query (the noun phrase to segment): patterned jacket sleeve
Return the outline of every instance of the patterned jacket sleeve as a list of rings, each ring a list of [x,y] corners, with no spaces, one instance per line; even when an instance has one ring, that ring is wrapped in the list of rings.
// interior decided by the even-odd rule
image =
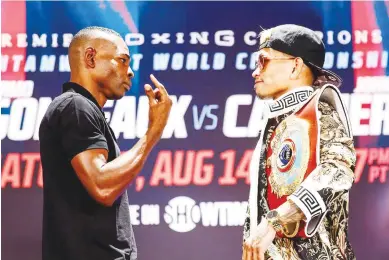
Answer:
[[[245,217],[244,225],[243,230],[243,242],[244,242],[249,238],[250,234],[250,212],[249,203],[248,203],[246,212]]]
[[[348,199],[348,192],[354,181],[354,170],[356,158],[355,151],[352,138],[347,135],[345,128],[338,114],[335,109],[326,103],[319,102],[320,122],[320,163],[316,169],[305,179],[297,190],[287,198],[296,204],[301,209],[305,216],[307,222],[305,232],[308,237],[313,236],[317,230],[326,213],[333,203],[340,202]]]

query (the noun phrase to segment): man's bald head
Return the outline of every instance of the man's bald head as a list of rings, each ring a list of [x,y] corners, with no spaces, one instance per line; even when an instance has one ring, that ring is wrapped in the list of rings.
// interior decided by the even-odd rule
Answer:
[[[89,86],[88,89],[102,93],[108,99],[117,99],[123,96],[129,88],[131,84],[131,79],[134,75],[129,65],[130,61],[129,49],[122,37],[116,32],[110,29],[102,27],[88,27],[79,31],[73,38],[70,44],[68,54],[71,73],[71,80],[81,83],[79,85]]]
[[[69,58],[69,62],[71,70],[77,70],[78,66],[80,65],[81,59],[84,54],[85,48],[91,47],[97,49],[101,43],[108,43],[115,39],[121,38],[120,34],[115,31],[108,28],[103,27],[91,26],[92,27],[87,27],[79,31],[73,38],[69,46],[68,53]]]
[[[72,42],[81,39],[89,37],[94,37],[99,34],[104,34],[102,33],[113,35],[120,37],[121,37],[120,34],[113,30],[108,28],[95,26],[90,26],[92,27],[87,27],[79,31],[73,38]]]

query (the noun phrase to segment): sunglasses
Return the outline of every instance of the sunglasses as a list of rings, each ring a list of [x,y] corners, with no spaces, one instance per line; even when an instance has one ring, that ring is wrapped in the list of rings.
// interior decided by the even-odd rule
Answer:
[[[261,72],[265,67],[268,61],[275,60],[292,60],[296,58],[278,57],[270,57],[262,55],[259,55],[259,57],[256,63],[256,67],[258,67]]]

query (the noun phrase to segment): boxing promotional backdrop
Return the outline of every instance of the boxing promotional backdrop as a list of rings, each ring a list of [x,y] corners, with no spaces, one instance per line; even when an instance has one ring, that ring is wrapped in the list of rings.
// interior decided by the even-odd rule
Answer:
[[[121,100],[108,102],[103,110],[118,139],[121,150],[126,151],[146,132],[148,121],[148,101],[143,89],[144,83],[150,83],[149,74],[153,73],[166,87],[174,102],[168,123],[161,140],[152,152],[143,170],[129,188],[130,213],[139,250],[139,259],[240,259],[243,227],[249,192],[249,162],[261,128],[264,102],[255,97],[251,74],[255,67],[258,31],[281,24],[292,23],[308,27],[316,31],[327,47],[325,68],[332,70],[343,78],[342,94],[350,116],[357,151],[356,178],[350,194],[350,240],[358,259],[388,260],[389,248],[389,69],[388,65],[389,35],[388,2],[135,2],[114,1],[74,2],[19,1],[15,2],[2,2],[2,30],[1,34],[2,66],[0,135],[2,148],[1,159],[2,258],[7,259],[41,259],[42,204],[43,198],[38,133],[40,121],[53,98],[61,93],[62,84],[70,79],[67,51],[72,35],[84,27],[96,25],[114,29],[122,35],[129,47],[132,59],[131,66],[135,73],[132,89]]]

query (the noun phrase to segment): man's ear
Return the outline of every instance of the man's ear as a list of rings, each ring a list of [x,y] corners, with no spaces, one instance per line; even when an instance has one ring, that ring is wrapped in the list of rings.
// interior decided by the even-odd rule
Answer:
[[[303,69],[304,63],[302,59],[300,58],[296,58],[295,60],[294,58],[293,64],[294,66],[290,75],[290,79],[296,80],[297,79],[298,79]]]
[[[96,50],[92,47],[88,47],[85,51],[84,57],[85,63],[88,68],[94,68],[96,64],[95,61],[96,54]]]

